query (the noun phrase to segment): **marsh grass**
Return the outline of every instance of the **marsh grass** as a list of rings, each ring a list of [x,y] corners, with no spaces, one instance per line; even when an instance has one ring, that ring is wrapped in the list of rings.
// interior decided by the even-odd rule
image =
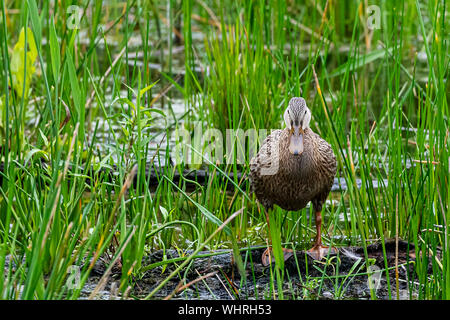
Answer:
[[[388,1],[379,3],[381,12],[380,29],[371,30],[366,26],[368,1],[316,1],[300,4],[278,0],[230,2],[218,1],[82,2],[80,29],[68,29],[69,4],[19,0],[2,2],[0,35],[1,53],[1,138],[0,235],[0,297],[4,299],[78,299],[96,261],[103,260],[110,269],[119,261],[122,269],[120,290],[127,293],[148,269],[177,264],[176,270],[165,278],[177,277],[186,285],[188,272],[182,272],[201,250],[231,249],[240,272],[242,289],[245,281],[256,283],[251,259],[239,260],[239,253],[250,246],[265,245],[269,235],[275,251],[275,268],[269,270],[272,281],[263,293],[250,298],[314,298],[321,295],[323,279],[335,279],[335,299],[345,298],[346,285],[357,275],[368,275],[369,259],[356,265],[348,275],[323,275],[318,280],[304,274],[285,274],[280,253],[281,246],[292,246],[295,250],[308,249],[316,233],[310,207],[290,214],[278,208],[269,217],[281,232],[268,233],[264,212],[250,192],[248,181],[210,175],[204,185],[182,179],[178,185],[171,181],[176,170],[193,169],[186,165],[171,166],[169,154],[174,147],[168,142],[151,149],[150,144],[162,136],[169,141],[174,129],[201,123],[205,128],[280,129],[282,114],[291,96],[304,96],[313,114],[312,129],[331,143],[338,160],[338,178],[344,178],[347,187],[329,197],[335,200],[324,208],[324,241],[336,246],[357,245],[365,248],[371,242],[405,238],[415,246],[416,259],[408,280],[409,295],[424,299],[450,299],[450,258],[448,229],[450,193],[448,186],[449,167],[448,46],[448,3],[444,1]],[[28,96],[15,90],[10,56],[22,28],[32,31],[38,53]],[[141,259],[155,249],[192,249],[192,255],[144,266]],[[248,171],[248,162],[218,165],[204,158],[203,166],[211,172],[234,173]],[[154,166],[164,168],[158,176],[159,184],[152,193],[144,168]],[[385,253],[384,275],[392,298],[398,296],[399,281],[390,277]],[[67,282],[72,265],[80,269],[80,284],[74,288]],[[174,97],[183,97],[186,112],[180,116],[173,111]],[[299,294],[295,289],[293,277],[298,277],[303,289]],[[146,296],[153,299],[165,281]],[[186,191],[187,182],[196,184],[195,192]],[[231,183],[235,188],[231,195],[225,191]],[[29,72],[24,55],[24,76]],[[237,211],[233,221],[224,222]],[[184,44],[180,55],[175,49]],[[156,124],[162,118],[164,129]],[[244,266],[251,271],[244,277]]]

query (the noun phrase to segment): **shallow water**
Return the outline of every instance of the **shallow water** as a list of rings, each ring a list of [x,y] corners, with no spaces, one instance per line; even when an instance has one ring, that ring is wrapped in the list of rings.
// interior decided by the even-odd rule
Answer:
[[[149,163],[155,156],[154,163],[165,164],[173,162],[174,155],[173,151],[175,143],[173,131],[176,126],[181,127],[189,118],[189,122],[197,121],[196,106],[189,110],[187,104],[176,88],[173,87],[151,107],[162,111],[167,117],[163,117],[156,113],[152,113],[151,125],[144,133],[145,137],[149,138],[149,152],[146,157]],[[111,133],[112,130],[125,144],[130,138],[123,135],[123,128],[127,117],[131,114],[130,107],[124,103],[120,104],[116,101],[111,92],[106,92],[104,104],[109,115],[113,115],[110,126],[102,112],[98,112],[90,128],[95,128],[95,121],[99,121],[99,130],[96,136],[96,147],[102,156],[110,155],[114,162],[119,161],[114,138]],[[165,79],[160,73],[162,71],[173,78],[179,77],[178,83],[183,86],[185,73],[184,56],[184,45],[173,45],[171,57],[171,70],[169,70],[167,61],[169,54],[167,47],[149,47],[148,55],[150,60],[148,66],[154,80]],[[129,38],[129,51],[127,57],[130,71],[137,69],[145,69],[142,37],[136,30],[134,35]],[[196,49],[196,64],[194,70],[201,82],[204,75],[209,76],[209,71],[204,67],[202,62],[205,57],[205,41],[206,33],[197,25],[192,35],[194,45]],[[383,96],[386,90],[382,85],[376,87],[371,99],[367,104],[369,123],[380,116],[382,104],[378,97]],[[327,54],[327,69],[332,70],[338,67],[338,63],[346,60],[350,50],[349,46],[344,45],[338,50],[333,50]],[[417,64],[415,69],[417,74],[416,82],[423,84],[428,81],[428,70],[426,54],[419,52],[417,56]],[[377,61],[367,64],[365,77],[370,78],[375,76]],[[381,163],[371,162],[373,166],[388,168],[390,162],[388,158],[384,158]],[[171,31],[163,24],[160,31],[163,39],[172,35]],[[333,90],[340,90],[340,79],[330,78]],[[300,60],[307,64],[309,57],[308,51],[298,53]],[[151,91],[153,97],[165,89],[158,83]],[[97,50],[98,57],[105,57],[103,42],[100,41]],[[150,21],[150,37],[157,35],[155,22]],[[417,130],[413,127],[402,127],[401,130],[405,133],[413,133]],[[128,97],[128,91],[124,86],[119,93],[120,97]],[[110,42],[112,47],[116,46],[120,41],[111,37]],[[283,52],[288,55],[291,48],[290,44],[286,44]],[[99,69],[108,69],[109,62],[105,60]],[[331,95],[337,95],[333,92],[325,94],[325,99],[331,101]],[[413,164],[407,159],[404,164],[406,168],[410,168]],[[409,120],[414,125],[415,115],[413,111]],[[353,154],[356,169],[358,167],[357,154]],[[149,43],[158,42],[157,38],[150,38]],[[171,154],[165,154],[166,146],[171,150]],[[406,148],[412,149],[415,147],[405,143]],[[91,108],[97,108],[95,99]],[[345,119],[349,123],[357,119]],[[132,103],[136,103],[136,98],[131,98]],[[203,124],[203,128],[209,128],[208,124]],[[418,39],[418,45],[424,41]],[[304,44],[305,48],[309,48],[309,44]],[[203,101],[200,97],[196,99],[196,101]],[[141,105],[147,106],[144,100]],[[167,106],[170,100],[171,109]],[[121,82],[127,82],[124,77]],[[125,55],[121,59],[125,61]],[[113,86],[112,82],[109,87]],[[89,40],[87,36],[85,40]]]

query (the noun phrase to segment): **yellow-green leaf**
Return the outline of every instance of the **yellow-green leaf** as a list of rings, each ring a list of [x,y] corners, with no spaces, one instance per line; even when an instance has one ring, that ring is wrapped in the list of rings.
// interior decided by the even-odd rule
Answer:
[[[27,27],[27,43],[30,50],[28,52],[25,40],[25,32],[22,27],[18,41],[14,47],[11,58],[11,71],[13,86],[18,96],[27,98],[29,93],[29,88],[32,76],[33,76],[36,70],[34,64],[38,54],[36,44],[31,29]]]

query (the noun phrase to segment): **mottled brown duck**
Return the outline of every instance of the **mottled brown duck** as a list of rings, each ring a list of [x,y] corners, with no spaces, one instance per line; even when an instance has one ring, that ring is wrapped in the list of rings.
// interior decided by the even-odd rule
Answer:
[[[303,98],[295,97],[290,100],[284,115],[284,120],[287,127],[283,130],[275,130],[265,139],[257,155],[250,160],[250,179],[251,187],[258,200],[265,208],[267,217],[274,204],[288,211],[297,211],[302,209],[311,201],[315,213],[316,237],[314,246],[308,251],[309,255],[315,259],[320,260],[330,252],[334,253],[338,250],[322,245],[321,237],[322,208],[330,192],[337,169],[336,159],[330,144],[313,132],[309,126],[311,114]],[[262,263],[268,266],[270,259],[270,250],[268,249],[263,255]]]

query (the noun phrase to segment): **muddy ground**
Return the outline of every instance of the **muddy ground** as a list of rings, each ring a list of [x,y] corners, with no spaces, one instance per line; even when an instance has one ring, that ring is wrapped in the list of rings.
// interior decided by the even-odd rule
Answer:
[[[367,246],[369,268],[373,273],[370,281],[368,278],[364,249],[360,247],[339,248],[338,254],[329,260],[314,261],[301,250],[286,261],[283,288],[284,298],[299,299],[371,299],[369,280],[373,285],[376,299],[389,299],[389,292],[381,243]],[[229,251],[219,255],[195,259],[186,273],[186,282],[180,284],[180,277],[184,276],[186,269],[177,277],[172,278],[153,298],[162,299],[170,295],[172,299],[272,299],[277,296],[277,283],[270,284],[271,266],[265,267],[260,263],[264,248],[257,248],[240,254],[246,263],[246,283],[242,282],[237,268]],[[399,240],[398,249],[398,286],[400,299],[416,299],[416,289],[408,279],[414,277],[412,266],[407,265],[415,260],[414,245]],[[163,267],[157,267],[148,271],[139,279],[134,279],[134,287],[128,293],[128,297],[143,298],[150,292],[177,267],[170,263],[163,272]],[[396,299],[395,241],[389,241],[385,243],[388,268],[394,268],[389,271],[391,298]],[[118,298],[111,293],[120,279],[120,270],[113,270],[108,282],[96,298],[103,299]],[[84,289],[84,295],[89,295],[106,268],[99,262],[94,269]],[[162,261],[164,252],[159,250],[144,258],[143,266]],[[206,275],[207,277],[179,291],[180,286]],[[176,250],[166,250],[167,259],[175,258],[179,256]]]

